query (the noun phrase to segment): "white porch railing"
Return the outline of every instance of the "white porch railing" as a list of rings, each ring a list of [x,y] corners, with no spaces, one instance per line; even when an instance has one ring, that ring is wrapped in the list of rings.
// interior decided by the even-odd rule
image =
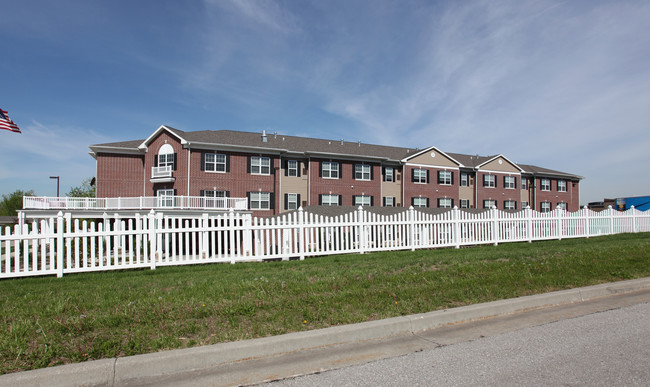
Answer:
[[[151,175],[153,179],[158,178],[167,178],[172,177],[172,166],[167,165],[169,166],[152,167],[152,175]]]
[[[200,210],[248,210],[247,198],[175,196],[143,197],[94,198],[56,197],[34,197],[24,196],[23,201],[23,209],[30,210],[124,210],[151,209],[177,209]]]

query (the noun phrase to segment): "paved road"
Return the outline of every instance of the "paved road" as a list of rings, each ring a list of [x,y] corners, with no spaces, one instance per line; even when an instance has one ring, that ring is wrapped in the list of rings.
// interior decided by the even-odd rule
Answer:
[[[530,386],[548,385],[595,386],[650,386],[650,302],[636,305],[564,320],[496,335],[466,342],[429,349],[408,355],[311,375],[270,383],[265,386],[410,386],[455,385]]]

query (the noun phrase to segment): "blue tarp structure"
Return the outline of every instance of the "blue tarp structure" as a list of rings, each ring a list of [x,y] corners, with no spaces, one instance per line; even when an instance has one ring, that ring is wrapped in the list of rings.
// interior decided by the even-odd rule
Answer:
[[[643,211],[650,209],[650,196],[638,196],[640,197],[617,198],[615,201],[615,206],[614,208],[621,211],[625,211],[633,206],[638,210]]]

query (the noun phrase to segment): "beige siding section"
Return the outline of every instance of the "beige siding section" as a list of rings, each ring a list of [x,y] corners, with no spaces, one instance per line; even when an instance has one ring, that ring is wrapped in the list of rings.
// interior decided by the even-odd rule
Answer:
[[[439,152],[435,150],[431,150],[427,152],[414,158],[408,160],[408,163],[434,166],[445,167],[458,167],[458,164],[454,162]]]
[[[300,194],[301,203],[299,203],[300,206],[308,201],[308,182],[309,174],[306,170],[307,166],[307,162],[303,160],[299,160],[299,165],[300,177],[295,177],[285,176],[284,164],[283,164],[279,173],[280,177],[280,192],[279,203],[281,211],[279,212],[286,212],[284,199],[286,193],[293,193]]]
[[[469,177],[469,186],[459,186],[459,199],[464,200],[469,200],[470,208],[475,206],[475,175],[470,172]],[[458,207],[460,208],[460,203],[457,203]],[[460,183],[460,175],[458,178]]]
[[[520,173],[520,170],[512,164],[502,157],[496,159],[480,167],[481,170],[498,171],[503,172]]]

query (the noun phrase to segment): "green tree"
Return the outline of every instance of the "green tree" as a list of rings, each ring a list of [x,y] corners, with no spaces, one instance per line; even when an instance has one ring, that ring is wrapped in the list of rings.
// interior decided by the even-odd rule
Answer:
[[[67,194],[68,197],[84,197],[95,198],[95,191],[94,178],[90,178],[83,180],[82,185],[77,187],[73,187]]]
[[[17,190],[10,194],[2,195],[2,199],[0,202],[0,216],[17,216],[17,211],[23,209],[23,196],[35,196],[34,192],[33,190],[25,191]]]

